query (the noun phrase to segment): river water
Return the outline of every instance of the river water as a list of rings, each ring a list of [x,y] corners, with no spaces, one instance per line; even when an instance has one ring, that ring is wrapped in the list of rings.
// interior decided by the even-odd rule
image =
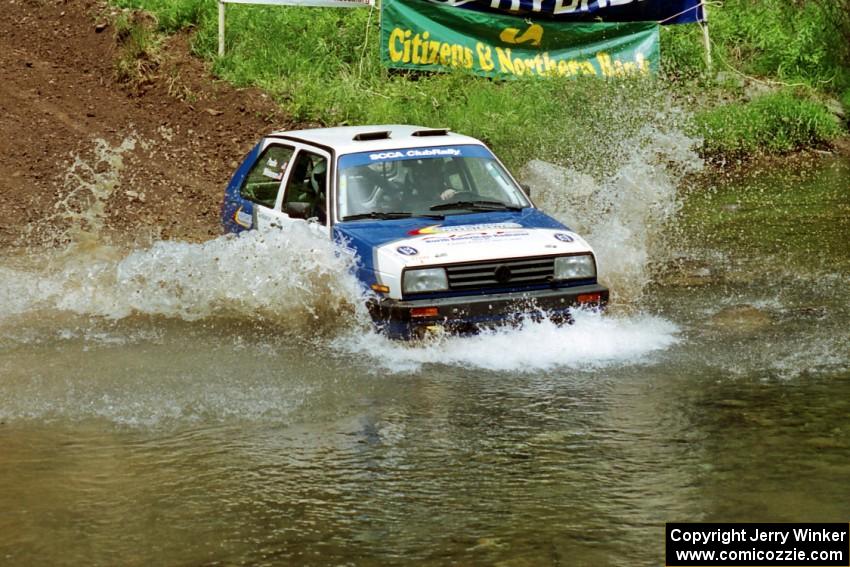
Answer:
[[[667,521],[847,521],[850,516],[850,263],[850,162],[834,157],[788,163],[712,180],[674,139],[665,139],[603,182],[541,163],[528,164],[537,202],[589,236],[616,299],[609,315],[577,312],[575,325],[560,329],[544,321],[489,334],[410,345],[388,341],[371,333],[347,268],[351,260],[302,231],[218,239],[202,244],[163,242],[130,250],[96,241],[97,215],[78,225],[73,245],[59,252],[10,251],[0,269],[0,565],[661,565]],[[122,148],[102,148],[117,169]],[[571,194],[555,189],[558,175],[567,179]]]

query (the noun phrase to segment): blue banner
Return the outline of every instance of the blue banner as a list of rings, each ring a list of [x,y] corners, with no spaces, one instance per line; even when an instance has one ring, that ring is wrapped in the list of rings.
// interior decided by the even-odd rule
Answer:
[[[496,13],[534,19],[552,19],[564,22],[626,22],[651,21],[666,25],[673,24],[692,23],[706,20],[702,4],[703,0],[421,0],[438,4],[483,12]]]

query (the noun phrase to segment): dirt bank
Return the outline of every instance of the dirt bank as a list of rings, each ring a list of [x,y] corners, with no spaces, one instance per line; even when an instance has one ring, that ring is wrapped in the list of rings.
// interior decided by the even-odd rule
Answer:
[[[145,74],[149,80],[140,86],[118,80],[117,64],[122,48],[113,23],[115,12],[103,3],[90,0],[0,0],[4,16],[0,20],[0,245],[9,246],[24,237],[28,241],[60,241],[66,212],[89,207],[92,197],[69,172],[75,172],[85,181],[116,166],[96,159],[97,139],[114,148],[129,140],[115,187],[105,202],[105,235],[135,238],[141,235],[201,240],[218,233],[217,216],[221,193],[235,165],[262,133],[291,126],[276,104],[255,90],[238,89],[213,79],[203,63],[189,55],[187,38],[176,36],[159,51],[163,58]],[[77,156],[87,165],[73,167]]]

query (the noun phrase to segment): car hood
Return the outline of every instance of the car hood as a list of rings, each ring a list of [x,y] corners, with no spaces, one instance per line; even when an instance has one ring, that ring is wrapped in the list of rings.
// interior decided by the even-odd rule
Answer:
[[[492,259],[561,254],[586,251],[590,248],[584,240],[561,223],[536,209],[527,208],[521,211],[491,212],[448,216],[443,220],[421,218],[375,221],[360,221],[338,224],[334,228],[336,238],[355,250],[365,264],[382,271],[388,268],[387,263],[405,266],[430,265]]]

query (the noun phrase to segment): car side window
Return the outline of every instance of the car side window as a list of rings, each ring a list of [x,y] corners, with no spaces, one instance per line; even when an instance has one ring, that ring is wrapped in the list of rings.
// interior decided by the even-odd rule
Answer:
[[[308,151],[300,151],[296,157],[289,175],[284,195],[283,211],[290,213],[295,210],[299,211],[297,216],[307,218],[317,218],[322,224],[326,224],[327,166],[327,161],[325,157]]]
[[[241,197],[270,208],[274,207],[280,185],[288,163],[294,152],[293,148],[280,145],[271,145],[264,151],[247,176],[240,190]]]

